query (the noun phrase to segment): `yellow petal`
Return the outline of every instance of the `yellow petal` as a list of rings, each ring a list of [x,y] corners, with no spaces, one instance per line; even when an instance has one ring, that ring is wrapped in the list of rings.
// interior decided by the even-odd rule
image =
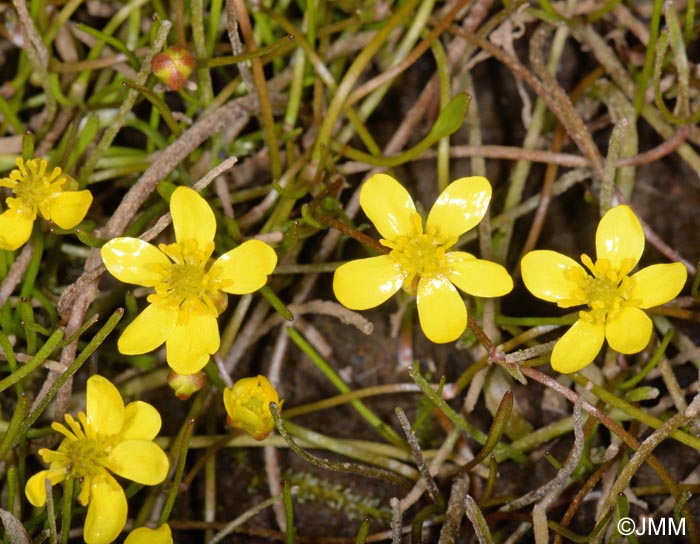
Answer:
[[[171,196],[170,207],[177,242],[189,239],[197,240],[201,247],[213,242],[216,230],[216,221],[213,211],[205,199],[192,189],[185,187],[178,187]]]
[[[684,286],[687,278],[687,269],[683,264],[678,263],[652,265],[639,271],[631,277],[634,283],[629,298],[640,308],[648,308],[666,303],[675,298],[680,292]]]
[[[631,270],[638,262],[643,252],[645,244],[645,237],[640,222],[629,207],[625,205],[620,205],[608,210],[599,223],[596,234],[596,245],[597,259],[608,258],[614,270],[620,270],[623,259],[628,259],[631,264],[627,270]]]
[[[151,405],[145,402],[139,401],[135,401],[126,405],[124,415],[124,422],[119,434],[122,440],[136,439],[141,440],[150,440],[154,439],[160,430],[162,422],[159,412]]]
[[[502,265],[489,261],[478,259],[468,253],[455,251],[447,254],[450,269],[449,280],[457,287],[470,295],[484,297],[493,297],[502,296],[510,292],[513,287],[513,282],[511,277]]]
[[[218,258],[208,273],[208,277],[214,280],[221,290],[233,294],[246,294],[254,292],[265,285],[269,276],[275,268],[277,261],[277,256],[273,248],[264,242],[257,240],[249,240]]]
[[[384,255],[347,262],[335,270],[333,281],[333,290],[338,301],[349,309],[358,310],[363,310],[376,307],[386,301],[401,288],[404,276],[400,268],[389,255]]]
[[[59,193],[50,200],[48,208],[49,216],[44,218],[50,220],[63,229],[69,229],[74,227],[80,223],[85,217],[92,202],[93,198],[89,190],[81,191],[63,191]]]
[[[203,368],[209,360],[209,356],[218,350],[220,342],[218,324],[216,318],[208,312],[191,312],[186,323],[178,323],[166,342],[166,355],[168,364],[176,373],[184,375],[194,374]]]
[[[566,373],[576,372],[591,363],[600,351],[605,337],[605,328],[603,324],[596,323],[580,318],[562,337],[555,345],[551,357],[551,364],[553,369],[559,372]]]
[[[417,293],[417,305],[420,325],[426,337],[434,343],[445,343],[453,341],[459,338],[466,328],[467,322],[467,312],[466,307],[458,291],[447,278],[440,276],[427,280],[423,278],[419,281]]]
[[[84,530],[84,539],[87,544],[109,544],[115,540],[123,528],[126,522],[128,507],[124,492],[114,478],[105,471],[91,479],[90,486],[90,496]]]
[[[170,527],[166,523],[159,528],[155,530],[145,527],[141,527],[131,531],[124,542],[124,544],[173,544],[173,539]]]
[[[164,451],[153,442],[144,440],[127,440],[117,444],[110,452],[104,465],[117,475],[144,485],[156,485],[162,483],[166,478],[169,468],[169,461]]]
[[[27,242],[31,234],[35,216],[20,209],[10,209],[0,214],[0,249],[12,251],[17,249]]]
[[[538,250],[527,253],[521,261],[521,270],[524,283],[528,290],[537,297],[546,301],[560,303],[561,307],[566,307],[577,304],[566,303],[574,298],[573,293],[580,291],[580,286],[572,279],[577,276],[583,278],[588,274],[576,261],[560,253],[548,250]]]
[[[122,282],[150,287],[163,280],[164,276],[172,263],[163,252],[152,245],[140,239],[128,237],[122,237],[110,240],[100,250],[102,259],[108,271],[115,277]]]
[[[478,224],[486,213],[491,196],[491,186],[486,178],[479,176],[473,176],[455,180],[441,193],[429,213],[426,224],[426,231],[435,228],[442,235],[448,238],[458,237]]]
[[[178,319],[178,310],[170,305],[154,303],[146,307],[125,329],[118,341],[118,348],[120,353],[128,355],[147,353],[164,343],[174,330]]]
[[[631,354],[640,352],[647,346],[650,340],[652,332],[652,322],[645,312],[638,308],[628,307],[622,309],[616,313],[614,319],[608,319],[605,326],[605,330],[607,341],[614,350],[624,354]]]
[[[107,379],[99,375],[95,375],[88,379],[87,383],[86,406],[86,413],[88,425],[95,431],[104,435],[111,435],[119,433],[122,427],[124,420],[124,405],[122,397],[116,387]]]
[[[360,203],[363,210],[383,238],[392,241],[403,235],[412,236],[415,232],[414,216],[418,213],[409,192],[396,180],[387,174],[375,174],[364,183],[360,193]]]
[[[42,470],[28,479],[25,488],[25,494],[28,500],[33,506],[40,507],[46,503],[46,495],[45,480],[49,479],[52,486],[65,480],[66,473],[65,470]]]

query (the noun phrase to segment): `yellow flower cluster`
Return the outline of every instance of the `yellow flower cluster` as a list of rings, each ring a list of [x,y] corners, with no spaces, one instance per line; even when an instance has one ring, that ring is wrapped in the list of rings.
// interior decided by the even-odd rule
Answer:
[[[336,297],[346,307],[356,310],[373,308],[386,301],[400,289],[416,296],[419,320],[426,337],[436,343],[455,341],[464,331],[467,324],[467,312],[461,296],[455,287],[471,295],[493,297],[506,295],[514,284],[502,265],[479,259],[463,251],[450,251],[460,236],[478,224],[485,214],[491,197],[491,184],[483,177],[461,178],[450,184],[442,193],[429,213],[424,225],[408,192],[395,180],[386,174],[377,174],[367,180],[359,193],[361,207],[382,237],[379,242],[390,250],[387,254],[344,263],[335,271],[333,286]],[[652,322],[643,310],[668,302],[677,296],[685,284],[687,271],[681,263],[654,265],[630,275],[642,256],[645,238],[641,225],[630,208],[623,205],[609,210],[601,220],[596,235],[597,262],[584,254],[581,260],[590,272],[568,257],[552,251],[540,250],[527,253],[521,262],[524,284],[536,296],[565,308],[586,304],[589,309],[579,312],[579,319],[555,345],[551,361],[554,369],[566,373],[577,371],[594,361],[606,338],[612,348],[623,354],[637,353],[648,345],[652,331]]]
[[[686,282],[687,272],[682,263],[659,264],[650,266],[630,275],[642,256],[646,239],[639,221],[628,206],[620,205],[609,210],[600,221],[596,234],[596,262],[585,254],[580,257],[590,274],[579,264],[567,256],[548,250],[533,251],[524,256],[522,263],[523,280],[529,291],[539,298],[552,302],[563,308],[585,305],[589,308],[579,312],[579,319],[556,344],[552,353],[551,363],[554,369],[566,373],[574,372],[586,366],[594,360],[606,339],[613,349],[626,355],[642,351],[648,345],[652,332],[652,321],[642,310],[668,302],[677,296]]]
[[[212,354],[218,350],[220,341],[217,317],[227,306],[227,294],[248,294],[260,289],[276,266],[277,258],[275,251],[268,244],[255,240],[247,241],[212,261],[216,228],[215,217],[208,203],[194,190],[179,186],[171,196],[170,207],[175,234],[175,243],[154,246],[137,238],[125,237],[113,239],[102,247],[101,254],[106,267],[110,273],[122,282],[153,288],[156,292],[148,296],[149,305],[124,331],[118,342],[119,352],[130,355],[146,353],[165,343],[168,365],[179,374],[194,374],[204,367]]]
[[[381,305],[401,289],[416,299],[419,322],[426,337],[437,344],[455,341],[466,331],[469,315],[461,292],[477,297],[499,297],[511,292],[514,282],[504,266],[454,248],[461,236],[478,225],[487,212],[491,197],[491,184],[481,176],[458,178],[442,192],[424,220],[406,189],[388,174],[377,174],[367,180],[360,191],[360,206],[379,233],[387,253],[344,263],[334,272],[333,289],[338,300],[352,310],[365,310]],[[156,246],[134,237],[113,238],[100,249],[106,269],[120,281],[152,289],[147,306],[126,328],[117,342],[121,354],[143,354],[165,344],[167,362],[172,369],[171,386],[184,399],[204,386],[203,368],[220,345],[217,317],[225,310],[229,294],[249,294],[263,287],[278,262],[273,247],[252,239],[214,259],[216,220],[210,205],[193,189],[178,187],[172,194],[170,204],[175,242]],[[624,354],[638,353],[648,345],[652,332],[652,321],[643,311],[676,298],[686,282],[687,270],[679,263],[653,265],[632,274],[642,255],[646,241],[641,225],[629,206],[617,206],[603,215],[596,233],[597,261],[583,254],[582,265],[562,254],[546,250],[531,251],[521,261],[524,285],[536,296],[564,308],[586,306],[574,324],[555,345],[551,358],[552,368],[561,372],[574,372],[593,362],[606,340],[612,349]],[[64,437],[56,451],[44,448],[37,453],[49,467],[28,479],[24,493],[34,507],[46,504],[46,481],[53,485],[69,479],[79,483],[78,501],[87,508],[83,539],[89,544],[108,544],[116,539],[126,523],[128,508],[126,495],[114,475],[148,486],[164,482],[170,465],[166,454],[153,441],[161,427],[161,416],[151,405],[138,401],[125,405],[116,387],[100,375],[87,380],[86,411],[51,426]],[[17,167],[0,184],[15,195],[6,199],[7,210],[0,214],[0,249],[15,250],[29,239],[37,214],[65,229],[82,222],[93,199],[89,191],[77,191],[77,183],[57,168],[48,173],[45,159],[17,160]],[[283,405],[277,392],[265,375],[240,379],[222,393],[228,424],[262,441],[276,428],[269,404]],[[173,544],[170,528],[166,523],[157,529],[137,528],[126,537],[126,544]]]
[[[54,223],[64,229],[73,228],[83,220],[92,202],[92,194],[87,190],[77,191],[78,183],[56,166],[51,172],[47,172],[48,164],[45,159],[33,159],[26,161],[21,158],[16,158],[17,168],[11,171],[8,177],[0,179],[0,187],[10,188],[14,196],[6,198],[5,202],[8,209],[0,215],[0,249],[15,250],[22,246],[30,237],[34,221],[39,213],[45,219]]]
[[[101,376],[93,376],[87,381],[86,411],[78,413],[77,420],[69,414],[65,414],[66,425],[54,422],[51,427],[65,437],[57,450],[39,449],[39,455],[50,467],[34,475],[27,481],[25,492],[29,502],[35,506],[43,506],[46,502],[46,479],[54,485],[70,478],[80,484],[79,503],[88,507],[83,537],[87,544],[107,544],[116,539],[126,522],[128,507],[124,491],[112,474],[146,485],[156,485],[164,481],[169,468],[169,461],[163,450],[153,442],[161,427],[161,418],[157,410],[149,404],[139,401],[132,402],[125,406],[121,396],[113,384]]]
[[[473,296],[498,297],[512,291],[513,282],[505,268],[497,263],[479,259],[464,251],[448,251],[457,241],[460,236],[477,225],[485,215],[491,196],[491,186],[484,177],[461,178],[451,183],[438,198],[428,215],[425,226],[407,190],[387,174],[376,174],[366,181],[360,192],[360,206],[382,236],[380,243],[391,250],[389,254],[357,260],[341,265],[334,273],[333,288],[337,299],[348,308],[358,310],[373,308],[386,301],[401,288],[417,297],[419,322],[426,336],[433,342],[444,343],[454,341],[465,331],[467,324],[467,309],[456,287]]]

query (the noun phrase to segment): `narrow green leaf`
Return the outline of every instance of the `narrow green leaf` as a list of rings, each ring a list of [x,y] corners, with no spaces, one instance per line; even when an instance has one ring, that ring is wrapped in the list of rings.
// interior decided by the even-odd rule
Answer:
[[[465,93],[460,93],[451,99],[447,106],[443,109],[438,118],[425,140],[431,145],[440,139],[451,135],[459,129],[464,122],[470,102],[469,96]]]

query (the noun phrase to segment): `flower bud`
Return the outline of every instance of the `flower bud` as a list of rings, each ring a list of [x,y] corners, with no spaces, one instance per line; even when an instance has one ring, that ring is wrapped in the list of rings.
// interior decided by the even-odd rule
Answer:
[[[204,372],[200,371],[194,374],[188,375],[182,375],[172,371],[168,374],[168,383],[175,393],[176,397],[181,400],[188,400],[190,396],[203,388],[206,383],[206,378]]]
[[[162,52],[154,56],[151,62],[151,69],[156,76],[172,90],[181,90],[187,82],[187,80],[196,66],[196,60],[192,54],[184,47],[180,45],[173,45]]]
[[[227,420],[230,426],[243,430],[257,440],[264,440],[275,427],[274,420],[269,408],[270,402],[274,402],[281,408],[282,402],[280,402],[278,394],[266,377],[260,376],[241,379],[233,384],[232,388],[225,388],[223,395],[224,404],[228,416]]]

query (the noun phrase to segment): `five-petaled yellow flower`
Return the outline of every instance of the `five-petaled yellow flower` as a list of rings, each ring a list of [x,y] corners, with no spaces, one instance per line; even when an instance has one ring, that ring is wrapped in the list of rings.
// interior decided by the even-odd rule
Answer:
[[[273,402],[281,408],[282,404],[275,389],[265,376],[259,375],[255,377],[244,378],[235,382],[231,388],[226,388],[223,393],[223,399],[226,411],[228,415],[227,420],[230,426],[243,430],[257,440],[264,440],[276,426],[268,405]]]
[[[467,323],[467,311],[462,297],[455,287],[473,296],[496,297],[510,292],[513,286],[512,279],[504,267],[496,263],[479,259],[468,253],[460,251],[448,251],[457,241],[460,236],[478,224],[485,215],[491,196],[491,185],[485,178],[477,176],[458,179],[450,184],[438,198],[428,215],[425,227],[407,190],[393,178],[385,174],[377,174],[368,179],[361,190],[360,201],[362,208],[382,237],[379,243],[391,249],[389,254],[352,261],[342,265],[335,271],[333,287],[337,299],[345,306],[354,310],[363,310],[375,307],[384,302],[402,287],[410,294],[416,294],[419,320],[426,337],[437,344],[456,340],[465,330]]]
[[[156,530],[144,527],[137,528],[130,532],[123,544],[173,544],[173,539],[171,530],[168,524],[163,524]]]
[[[47,172],[48,162],[43,159],[33,159],[25,161],[21,158],[16,158],[17,168],[11,171],[8,177],[0,179],[0,187],[10,188],[15,196],[6,198],[7,210],[0,214],[0,249],[15,250],[24,244],[30,237],[34,221],[39,212],[45,219],[64,229],[73,228],[83,220],[92,202],[92,194],[87,190],[77,191],[78,182],[62,172],[61,168],[55,167],[51,172]]]
[[[160,244],[158,248],[137,238],[124,237],[111,240],[101,248],[102,258],[109,272],[122,282],[155,288],[155,293],[148,296],[149,305],[125,330],[117,343],[120,353],[131,355],[146,353],[166,343],[168,365],[176,372],[184,375],[196,373],[204,367],[212,354],[218,350],[220,341],[217,317],[226,307],[228,294],[249,294],[264,286],[277,261],[276,253],[269,245],[257,240],[247,241],[213,261],[211,257],[214,250],[215,217],[208,203],[194,190],[179,186],[172,194],[170,205],[176,242],[168,245]]]
[[[541,250],[530,252],[522,259],[522,275],[526,286],[536,297],[552,302],[563,308],[586,304],[590,309],[579,311],[579,318],[555,345],[551,358],[552,368],[565,373],[575,372],[591,363],[599,352],[605,338],[614,350],[624,354],[632,354],[643,350],[649,342],[652,331],[652,321],[642,310],[668,302],[677,296],[685,284],[687,273],[685,266],[680,263],[651,265],[630,276],[642,255],[645,243],[644,233],[637,218],[628,206],[620,205],[609,210],[600,221],[596,234],[597,262],[584,254],[580,258],[592,275],[571,258],[553,251]]]
[[[45,479],[54,485],[69,478],[80,484],[79,502],[88,507],[84,530],[84,540],[89,544],[107,544],[116,539],[126,522],[128,509],[126,497],[122,488],[110,472],[144,485],[157,485],[165,480],[169,467],[167,456],[153,441],[161,427],[161,418],[157,410],[149,404],[139,401],[132,402],[125,406],[119,391],[111,382],[100,376],[93,376],[87,381],[86,412],[78,413],[77,420],[67,413],[65,417],[66,425],[54,422],[51,427],[65,436],[57,450],[40,449],[39,454],[49,466],[49,470],[42,470],[27,481],[25,492],[29,502],[35,506],[43,506],[46,502]]]

